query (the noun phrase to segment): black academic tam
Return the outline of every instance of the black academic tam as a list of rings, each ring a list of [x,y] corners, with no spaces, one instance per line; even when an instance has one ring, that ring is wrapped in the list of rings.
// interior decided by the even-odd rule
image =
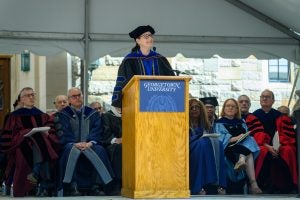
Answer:
[[[145,25],[147,26],[140,26],[135,29],[129,33],[129,36],[134,39],[136,39],[144,33],[149,31],[151,34],[155,34],[155,30],[149,25]]]
[[[203,102],[204,105],[207,104],[213,105],[214,107],[219,106],[218,102],[216,97],[205,97],[203,98],[199,98],[199,100]]]

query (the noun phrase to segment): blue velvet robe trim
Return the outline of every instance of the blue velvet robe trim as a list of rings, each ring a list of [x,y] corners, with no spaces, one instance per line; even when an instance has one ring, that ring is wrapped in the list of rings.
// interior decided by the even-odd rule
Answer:
[[[75,137],[74,132],[80,132],[80,130],[85,131],[86,135],[86,137],[84,141],[88,142],[90,141],[94,141],[98,143],[100,142],[100,130],[101,124],[100,115],[93,109],[89,107],[85,106],[82,108],[83,114],[83,119],[84,121],[82,123],[80,118],[73,109],[69,106],[65,107],[62,111],[58,113],[59,120],[62,127],[63,134],[60,137],[61,144],[74,143],[79,142],[78,138]],[[75,121],[75,127],[72,127],[70,121]]]
[[[70,151],[74,143],[85,141],[86,142],[92,141],[97,142],[91,148],[98,156],[102,161],[113,178],[114,175],[108,156],[104,148],[100,145],[101,129],[101,121],[99,113],[95,110],[89,107],[85,106],[81,108],[82,113],[77,113],[72,107],[68,106],[61,111],[57,113],[60,125],[61,125],[61,134],[59,135],[60,141],[63,146],[60,157],[60,161],[59,165],[60,169],[60,180],[58,188],[61,189],[65,170]],[[96,175],[95,170],[89,161],[84,157],[80,157],[77,163],[77,172],[78,173],[74,172],[73,178],[77,183],[80,187],[90,187],[95,183],[95,179]],[[84,134],[86,137],[82,140],[75,134]]]
[[[245,130],[246,133],[248,130],[247,126],[244,120],[240,119],[233,119],[231,120],[227,118],[223,117],[224,118],[220,118],[214,125],[214,128],[217,134],[218,133],[222,135],[219,138],[222,143],[223,143],[224,149],[228,146],[229,142],[229,141],[232,136],[229,132],[225,127],[224,124],[228,124],[233,125],[240,123],[242,124],[242,126]],[[257,157],[260,151],[260,149],[253,137],[249,136],[242,141],[238,144],[247,148],[252,152],[254,160]]]
[[[159,75],[157,59],[156,57],[161,55],[153,51],[149,51],[151,52],[147,55],[143,55],[139,49],[137,52],[134,52],[127,55],[126,58],[140,58],[143,63],[145,72],[145,75]],[[154,73],[153,70],[153,66],[154,68]]]

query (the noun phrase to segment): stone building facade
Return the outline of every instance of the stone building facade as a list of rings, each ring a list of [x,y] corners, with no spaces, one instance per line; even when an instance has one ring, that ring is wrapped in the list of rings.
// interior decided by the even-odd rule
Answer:
[[[197,98],[211,96],[217,96],[220,106],[220,110],[223,103],[227,98],[238,98],[239,95],[244,94],[248,95],[251,99],[252,102],[251,111],[253,111],[260,107],[259,102],[259,97],[262,90],[269,89],[275,93],[275,100],[274,109],[282,105],[287,105],[291,94],[294,80],[294,64],[291,65],[291,81],[287,83],[279,83],[269,82],[268,77],[268,61],[264,60],[259,60],[252,56],[245,59],[224,59],[218,56],[214,56],[212,59],[190,58],[185,58],[183,55],[179,54],[173,58],[169,58],[169,61],[173,69],[178,70],[180,76],[190,76],[193,78],[190,82],[190,96]],[[118,57],[118,58],[107,56],[100,58],[99,67],[92,72],[89,88],[90,95],[89,100],[98,100],[104,102],[108,108],[111,101],[111,97],[117,74],[118,67],[120,64],[123,58]],[[292,108],[296,98],[294,94],[289,108]]]
[[[188,75],[192,77],[190,84],[190,96],[198,98],[200,97],[213,96],[217,96],[220,106],[228,98],[236,98],[242,94],[246,94],[251,97],[252,103],[251,112],[259,107],[259,97],[262,90],[267,88],[274,91],[276,99],[275,108],[281,105],[288,105],[292,90],[295,77],[295,66],[291,64],[291,75],[290,82],[286,83],[274,83],[268,81],[268,61],[264,60],[258,60],[254,57],[250,57],[246,59],[226,59],[216,56],[210,59],[192,58],[185,58],[183,55],[179,54],[169,59],[173,69],[180,71],[182,75]],[[10,91],[10,104],[12,105],[18,93],[22,87],[27,86],[33,87],[38,93],[37,98],[37,106],[44,111],[52,111],[54,108],[53,101],[56,95],[61,94],[66,94],[69,87],[80,87],[80,59],[74,57],[65,52],[51,56],[38,56],[31,53],[30,59],[30,71],[24,72],[20,71],[20,55],[10,55],[10,80],[11,84]],[[118,68],[122,61],[123,57],[114,57],[106,56],[99,59],[99,63],[98,68],[90,72],[88,104],[95,100],[103,102],[105,109],[108,110],[110,106],[112,93],[115,84]],[[292,109],[296,100],[299,99],[296,95],[292,95],[289,108]],[[296,88],[300,95],[300,81],[297,81]]]

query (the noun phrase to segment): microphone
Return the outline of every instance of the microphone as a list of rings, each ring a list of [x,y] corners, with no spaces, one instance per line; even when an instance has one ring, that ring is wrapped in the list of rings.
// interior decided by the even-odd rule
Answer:
[[[156,51],[156,47],[154,45],[153,50],[155,53]]]
[[[176,70],[172,69],[172,70],[178,77],[180,74],[191,75],[187,73],[179,70]]]

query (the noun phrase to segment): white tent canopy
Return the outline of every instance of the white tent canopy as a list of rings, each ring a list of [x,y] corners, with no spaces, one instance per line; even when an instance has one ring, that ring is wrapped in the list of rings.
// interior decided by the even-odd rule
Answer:
[[[155,39],[158,52],[168,56],[173,56],[180,52],[187,57],[210,57],[215,54],[230,58],[240,58],[247,57],[251,54],[263,59],[283,57],[300,65],[300,59],[299,34],[288,35],[294,31],[300,33],[300,25],[297,21],[300,17],[300,0],[294,0],[191,0],[108,0],[22,0],[0,0],[0,53],[18,53],[26,49],[38,55],[49,55],[64,51],[88,60],[90,62],[105,55],[120,56],[126,55],[134,43],[128,36],[128,32],[139,25],[151,24],[158,34]],[[278,23],[270,23],[270,19]],[[255,12],[250,12],[252,7]]]
[[[175,56],[178,52],[188,57],[198,57],[207,58],[216,54],[228,58],[241,58],[253,55],[260,59],[279,58],[285,58],[300,65],[300,25],[297,21],[300,17],[300,0],[179,0],[38,0],[0,0],[0,54],[20,53],[24,50],[29,50],[38,55],[50,55],[64,51],[80,57],[84,60],[83,85],[83,92],[88,90],[88,74],[87,65],[98,58],[108,54],[112,56],[125,56],[134,45],[134,41],[128,37],[128,33],[139,25],[152,25],[156,31],[155,43],[159,53],[168,56]]]

